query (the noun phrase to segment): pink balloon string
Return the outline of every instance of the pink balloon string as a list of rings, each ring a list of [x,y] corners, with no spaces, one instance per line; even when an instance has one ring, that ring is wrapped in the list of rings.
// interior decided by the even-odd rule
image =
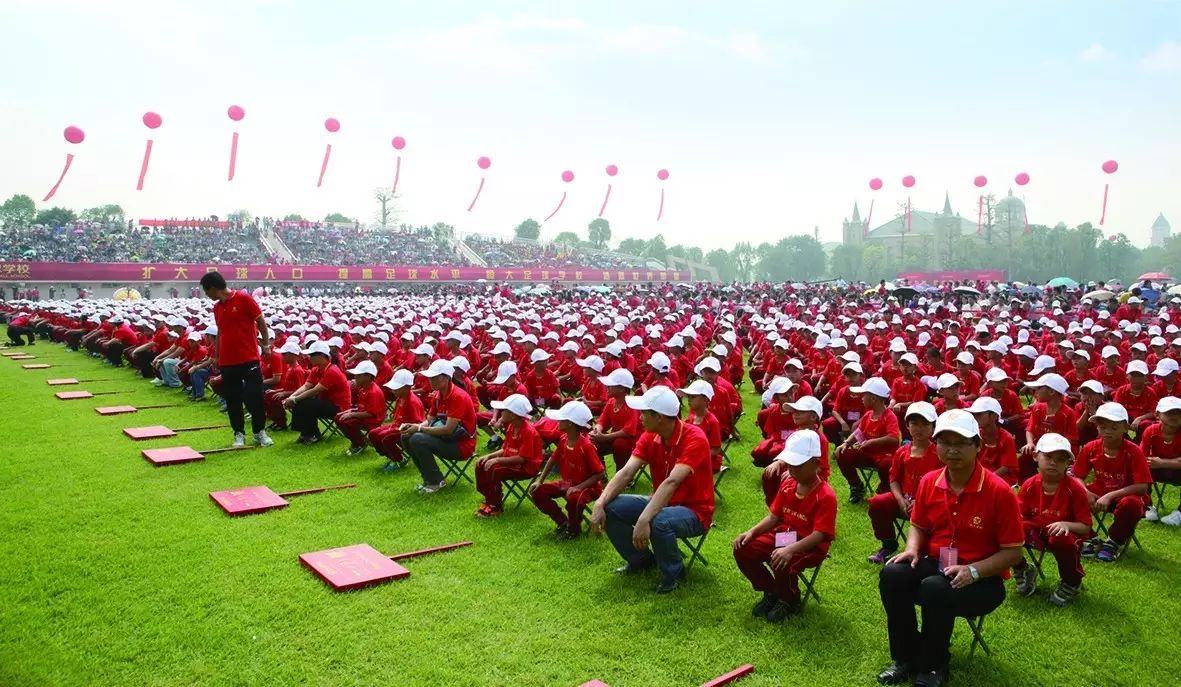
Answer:
[[[548,222],[562,207],[567,196],[566,192],[563,192],[562,196],[556,208],[546,217],[544,221]]]
[[[399,182],[400,174],[401,159],[399,154],[396,159],[395,174],[391,193],[396,194],[397,187]]]
[[[598,214],[599,217],[602,217],[605,211],[608,201],[610,197],[612,187],[609,182],[606,192],[605,197]]]
[[[657,218],[656,217],[656,221],[660,221],[662,217],[664,204],[665,195],[663,187],[661,189],[660,200]]]
[[[1109,184],[1105,184],[1105,187],[1103,196],[1101,217],[1099,223],[1101,226],[1105,223],[1105,218],[1107,205],[1109,188]]]
[[[67,153],[65,164],[63,169],[57,181],[43,199],[43,202],[47,201],[53,198],[59,188],[72,164],[75,156],[71,153]]]
[[[332,148],[330,143],[326,145],[325,153],[323,158],[317,183],[317,187],[321,187],[329,161]]]
[[[145,152],[141,163],[141,167],[137,183],[136,190],[143,190],[144,181],[148,170],[153,144],[153,140],[149,138],[146,142]]]
[[[874,199],[871,199],[871,205],[868,212],[864,225],[863,230],[863,237],[867,237],[869,233],[874,206]]]
[[[978,204],[978,220],[977,235],[982,237],[983,233],[983,203],[984,199],[983,195],[980,194]]]
[[[484,186],[485,180],[484,176],[481,179],[474,197],[473,198],[467,209],[468,213],[472,211],[481,193]]]
[[[239,135],[236,131],[232,133],[232,138],[229,161],[228,181],[232,181],[235,175],[236,163],[238,148]]]

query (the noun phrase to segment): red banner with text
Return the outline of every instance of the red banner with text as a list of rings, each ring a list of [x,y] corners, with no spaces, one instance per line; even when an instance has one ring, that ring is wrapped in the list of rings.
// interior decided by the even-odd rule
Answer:
[[[964,271],[903,272],[898,274],[898,279],[905,279],[912,283],[925,282],[933,284],[948,281],[1004,281],[1006,273],[1002,270],[968,270]]]

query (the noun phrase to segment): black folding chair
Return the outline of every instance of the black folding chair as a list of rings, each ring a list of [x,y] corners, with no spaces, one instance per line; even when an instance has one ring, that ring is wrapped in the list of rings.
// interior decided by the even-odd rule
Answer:
[[[528,489],[538,477],[534,476],[525,478],[503,480],[502,484],[505,494],[505,501],[511,501],[515,499],[515,502],[512,506],[514,510],[519,509],[523,502],[528,496]]]
[[[875,493],[874,479],[878,474],[877,468],[858,467],[857,470],[864,493],[868,495]]]
[[[1109,528],[1107,521],[1112,514],[1108,512],[1102,512],[1097,515],[1096,520],[1096,529],[1102,539],[1111,539],[1109,532]],[[1130,544],[1135,544],[1137,549],[1144,550],[1133,530],[1132,536],[1120,546],[1119,553],[1121,557],[1127,552]]]
[[[1042,566],[1042,563],[1047,552],[1047,548],[1044,544],[1040,549],[1027,544],[1024,545],[1024,549],[1029,559],[1029,563],[1033,566],[1036,571],[1038,578],[1042,580],[1046,579]]]
[[[335,436],[343,437],[343,434],[333,418],[322,418],[318,418],[322,439],[327,440]]]
[[[706,529],[701,535],[682,538],[678,537],[678,541],[684,544],[687,549],[691,552],[685,565],[686,572],[693,566],[694,562],[699,560],[703,566],[708,566],[709,562],[701,551],[712,528]],[[683,550],[681,555],[685,555]]]
[[[719,485],[726,474],[730,469],[727,465],[722,465],[719,470],[714,476],[714,482],[713,486],[716,496],[720,498],[723,496],[719,490]]]
[[[1166,491],[1169,485],[1165,483],[1157,482],[1153,482],[1151,486],[1154,499],[1154,504],[1159,515],[1163,517],[1168,512],[1165,502]]]
[[[983,635],[984,627],[984,623],[987,616],[984,615],[971,617],[963,616],[972,633],[973,637],[970,649],[970,657],[973,656],[978,646],[986,655],[991,655],[991,651],[985,640]]]
[[[436,456],[437,460],[444,466],[444,480],[448,481],[453,484],[457,484],[459,479],[465,480],[474,487],[475,483],[469,472],[473,461],[471,457],[455,459],[452,459],[441,456]]]
[[[821,598],[815,588],[816,579],[824,562],[828,556],[813,568],[805,568],[798,577],[803,587],[803,591],[800,604],[801,610],[811,596],[817,604],[821,603]]]

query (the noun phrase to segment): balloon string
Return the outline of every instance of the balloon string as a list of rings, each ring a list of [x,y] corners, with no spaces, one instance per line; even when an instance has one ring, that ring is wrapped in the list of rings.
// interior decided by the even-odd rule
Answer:
[[[598,214],[599,217],[602,217],[605,211],[606,206],[610,197],[612,185],[609,182],[606,192],[605,197],[600,210]]]
[[[59,178],[50,190],[47,195],[43,198],[43,202],[50,200],[56,193],[72,164],[74,157],[72,153],[67,153],[66,162]]]
[[[326,147],[325,153],[323,158],[319,176],[317,183],[317,187],[321,186],[329,161],[332,148],[330,142]]]
[[[228,181],[233,181],[235,174],[237,153],[238,148],[239,135],[237,131],[233,132],[231,145],[229,162]]]
[[[147,139],[145,151],[142,161],[136,188],[138,190],[142,190],[147,172],[153,145],[153,139]]]
[[[983,233],[983,202],[984,198],[983,195],[980,195],[978,205],[978,220],[977,235],[982,237]]]
[[[906,212],[907,220],[907,233],[912,232],[912,221],[911,200],[908,195]]]
[[[566,192],[564,192],[556,208],[542,221],[548,222],[561,208],[567,196]]]
[[[399,182],[400,175],[400,171],[401,159],[399,154],[396,160],[395,174],[391,193],[396,194],[397,187]]]
[[[467,209],[468,212],[472,211],[479,197],[481,192],[484,185],[485,179],[482,177],[474,197],[473,198]]]
[[[660,201],[657,218],[656,217],[656,221],[660,221],[662,217],[665,196],[663,187],[661,190]]]
[[[1106,210],[1108,198],[1109,184],[1105,184],[1104,195],[1103,193],[1102,210],[1101,217],[1099,223],[1102,227],[1105,221]]]
[[[863,238],[868,236],[871,223],[871,220],[874,207],[874,199],[871,199],[871,205],[868,212],[863,229]]]

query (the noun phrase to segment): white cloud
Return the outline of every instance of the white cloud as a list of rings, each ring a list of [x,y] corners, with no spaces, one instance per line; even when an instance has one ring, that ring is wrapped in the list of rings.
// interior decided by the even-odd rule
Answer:
[[[1100,43],[1097,42],[1092,44],[1078,54],[1078,59],[1083,62],[1094,63],[1102,62],[1111,59],[1115,54]]]
[[[1140,60],[1139,65],[1142,70],[1152,72],[1181,72],[1181,43],[1167,42],[1160,45],[1157,49]]]

